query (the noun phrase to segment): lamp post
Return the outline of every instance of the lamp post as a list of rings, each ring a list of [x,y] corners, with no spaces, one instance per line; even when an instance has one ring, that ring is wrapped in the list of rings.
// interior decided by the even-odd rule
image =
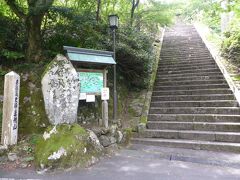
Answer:
[[[119,17],[116,15],[109,15],[109,25],[113,33],[113,45],[114,59],[116,63],[116,29],[118,28]],[[116,64],[115,64],[113,68],[114,68],[114,91],[113,108],[113,118],[115,122],[117,119],[117,100],[118,102],[117,96],[116,75]]]

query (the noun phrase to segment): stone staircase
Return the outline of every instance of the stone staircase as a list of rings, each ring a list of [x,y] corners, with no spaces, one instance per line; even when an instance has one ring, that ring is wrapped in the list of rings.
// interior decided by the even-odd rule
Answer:
[[[165,32],[158,71],[152,96],[151,106],[149,112],[147,128],[140,136],[132,139],[132,143],[139,144],[155,145],[182,148],[236,152],[240,152],[240,109],[237,101],[207,48],[193,26],[189,25],[177,25],[173,28],[169,29]]]

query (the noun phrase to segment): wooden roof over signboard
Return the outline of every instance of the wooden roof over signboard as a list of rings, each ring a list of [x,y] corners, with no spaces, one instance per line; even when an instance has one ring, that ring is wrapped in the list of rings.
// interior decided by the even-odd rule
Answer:
[[[102,67],[116,64],[115,60],[113,58],[113,52],[107,51],[103,51],[88,49],[72,47],[68,46],[64,46],[64,49],[69,60],[74,64],[85,65],[85,66],[88,65],[96,67]]]

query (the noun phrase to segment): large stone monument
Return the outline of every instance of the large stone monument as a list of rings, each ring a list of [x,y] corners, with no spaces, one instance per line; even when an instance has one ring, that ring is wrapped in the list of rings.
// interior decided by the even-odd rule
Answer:
[[[42,89],[45,105],[45,109],[50,122],[50,123],[55,125],[60,124],[66,123],[70,124],[76,122],[77,118],[77,113],[79,98],[80,88],[78,74],[75,69],[70,62],[65,56],[61,55],[57,55],[47,68],[42,80]]]
[[[5,146],[17,144],[18,130],[18,121],[19,101],[19,96],[20,80],[20,76],[14,72],[13,71],[5,75],[4,88],[4,92],[3,111],[2,130],[1,143]]]

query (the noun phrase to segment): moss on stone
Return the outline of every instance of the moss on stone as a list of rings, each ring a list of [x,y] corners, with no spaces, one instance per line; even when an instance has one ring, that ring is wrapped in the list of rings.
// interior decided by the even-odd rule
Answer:
[[[124,131],[125,138],[125,142],[124,142],[126,145],[129,144],[131,138],[133,134],[133,129],[131,128],[125,128]]]
[[[38,141],[35,150],[35,162],[38,167],[42,167],[63,168],[75,166],[79,166],[84,167],[92,163],[92,159],[99,155],[99,151],[96,150],[94,146],[89,141],[89,135],[87,131],[78,124],[69,125],[67,124],[63,124],[56,127],[56,132],[51,134],[50,138],[46,139],[42,138]],[[62,147],[65,150],[66,154],[64,154],[60,157],[56,159],[49,159],[50,156],[59,151]],[[46,131],[47,134],[55,127],[51,125]]]
[[[132,107],[128,107],[128,112],[131,117],[136,117],[137,113],[136,112]]]
[[[142,123],[146,124],[147,122],[147,118],[148,120],[147,116],[141,116],[140,121],[140,123]]]
[[[21,80],[20,87],[20,104],[19,109],[20,107],[19,114],[19,132],[22,134],[40,133],[44,131],[45,127],[49,125],[48,119],[45,112],[44,102],[41,89],[41,85],[39,75],[35,73],[31,72],[28,78],[25,82],[22,78]],[[36,87],[30,87],[31,85]]]

